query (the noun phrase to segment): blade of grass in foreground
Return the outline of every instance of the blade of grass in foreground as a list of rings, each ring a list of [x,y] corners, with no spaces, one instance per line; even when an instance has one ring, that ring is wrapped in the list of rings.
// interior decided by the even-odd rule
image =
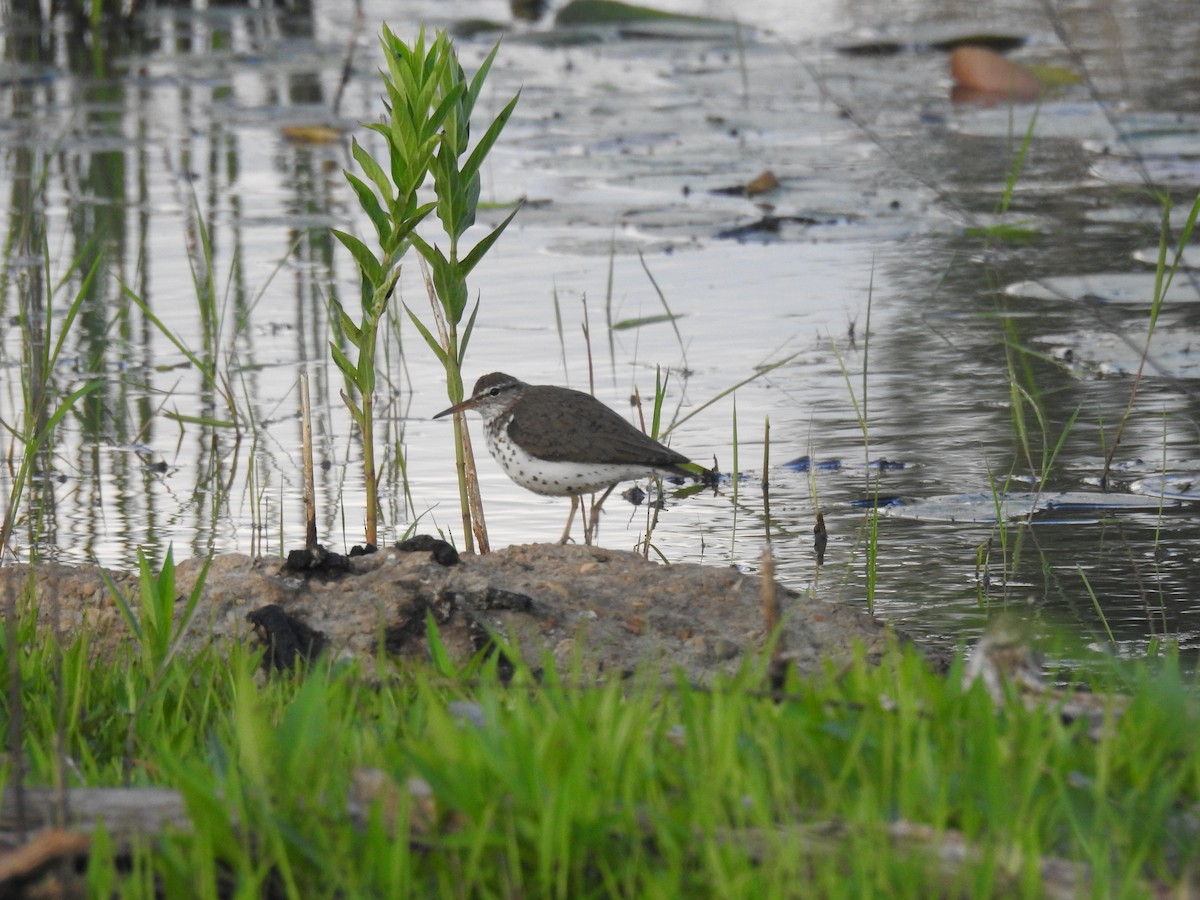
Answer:
[[[188,828],[154,835],[103,858],[104,842],[93,845],[88,875],[124,896],[149,897],[165,886],[198,897],[270,889],[285,895],[401,896],[403,891],[557,895],[770,896],[779,885],[803,883],[833,895],[1022,895],[1030,885],[1074,897],[1119,883],[1133,896],[1188,884],[1195,853],[1179,833],[1178,811],[1198,804],[1200,710],[1170,653],[1150,666],[1114,660],[1097,673],[1097,723],[1064,720],[1063,698],[1011,695],[997,705],[982,686],[963,687],[961,660],[943,675],[912,650],[890,649],[875,665],[858,655],[844,665],[767,684],[765,658],[702,687],[644,671],[596,683],[582,664],[541,659],[536,677],[514,648],[503,649],[512,681],[501,681],[496,663],[466,667],[443,654],[439,665],[366,670],[352,660],[316,661],[305,674],[263,680],[245,648],[170,660],[134,739],[135,778],[179,791],[188,805]],[[69,692],[85,705],[64,749],[76,763],[76,779],[93,786],[119,784],[125,720],[130,672],[121,664],[90,666],[71,655]],[[45,714],[54,676],[44,665],[48,637],[40,634],[15,656],[28,707],[29,782],[47,783],[54,716]],[[1104,684],[1120,685],[1126,696],[1106,699]],[[1054,872],[1071,872],[1064,889]]]

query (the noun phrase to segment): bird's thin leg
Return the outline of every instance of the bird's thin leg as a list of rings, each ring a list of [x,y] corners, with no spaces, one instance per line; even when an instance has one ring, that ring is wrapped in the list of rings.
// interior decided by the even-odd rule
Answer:
[[[580,505],[579,495],[571,494],[571,502],[572,500],[571,510],[567,522],[561,537],[558,543],[561,545],[566,544],[570,536],[570,532],[577,509]],[[585,540],[587,532],[585,520]]]
[[[612,492],[616,486],[615,484],[609,486],[599,499],[591,504],[591,511],[590,516],[586,523],[585,530],[585,544],[590,545],[595,537],[599,521],[598,516],[602,505]]]

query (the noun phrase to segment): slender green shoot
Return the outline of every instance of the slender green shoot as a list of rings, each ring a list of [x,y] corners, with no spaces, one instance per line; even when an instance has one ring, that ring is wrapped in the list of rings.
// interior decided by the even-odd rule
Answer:
[[[650,282],[664,310],[663,320],[670,322],[674,331],[680,351],[684,374],[688,374],[689,368],[687,360],[686,346],[683,340],[678,324],[677,317],[671,310],[665,295],[647,264],[643,253],[639,249],[638,254],[640,263],[647,278]]]
[[[1117,642],[1098,599],[1082,566],[1077,564],[1077,570],[1091,601],[1099,619],[1104,628],[1111,646],[1115,649],[1117,646]]]
[[[446,71],[458,67],[443,33],[426,49],[424,30],[410,48],[384,25],[381,40],[386,66],[381,75],[387,95],[384,120],[367,126],[383,139],[387,153],[386,165],[379,162],[355,139],[351,152],[365,179],[347,171],[345,175],[376,232],[377,251],[352,234],[337,230],[333,234],[351,254],[360,273],[360,305],[354,316],[335,298],[330,298],[333,312],[348,346],[346,350],[331,340],[330,351],[348,386],[342,397],[362,438],[363,471],[366,507],[365,538],[368,545],[377,545],[380,511],[378,488],[379,469],[375,460],[375,400],[378,335],[400,273],[399,261],[412,242],[415,228],[437,206],[436,202],[421,203],[417,194],[430,172],[447,120],[461,90],[440,97],[438,88]]]
[[[474,109],[500,46],[495,45],[473,77],[468,82],[448,37],[439,31],[431,50],[439,61],[435,77],[425,76],[431,102],[435,102],[440,115],[440,138],[429,164],[436,196],[435,209],[448,245],[446,250],[415,233],[410,238],[432,273],[427,280],[438,337],[406,306],[409,317],[445,371],[447,395],[453,405],[463,401],[462,366],[479,306],[478,301],[460,333],[469,300],[467,277],[490,250],[519,211],[520,205],[465,253],[461,243],[467,231],[475,224],[481,190],[481,168],[516,106],[520,95],[513,96],[487,127],[473,148],[469,140]],[[487,550],[487,539],[476,480],[467,471],[473,472],[464,413],[455,414],[455,455],[466,548],[473,551],[473,537]]]
[[[1019,181],[1030,149],[1032,145],[1036,126],[1041,108],[1040,99],[1034,108],[1015,159],[1006,176],[1005,185],[997,204],[997,213],[1005,213],[1010,209],[1017,185]]]
[[[18,317],[23,336],[24,371],[27,375],[20,380],[24,404],[22,423],[3,423],[22,448],[16,473],[12,479],[3,518],[0,522],[0,551],[11,551],[11,541],[22,507],[23,496],[39,460],[52,444],[59,425],[81,400],[101,387],[104,379],[92,378],[70,391],[56,390],[55,375],[65,342],[77,318],[99,268],[99,256],[84,276],[55,336],[50,331],[54,293],[49,271],[48,248],[43,244],[43,274],[36,282],[47,286],[44,297],[27,296]]]
[[[162,565],[156,575],[143,549],[138,552],[139,574],[137,612],[107,571],[101,568],[100,572],[108,590],[135,639],[142,677],[132,692],[141,693],[127,725],[125,744],[125,770],[128,775],[132,770],[138,730],[150,726],[143,718],[143,714],[154,699],[175,658],[194,619],[212,558],[208,557],[176,621],[175,571],[172,548],[168,547]]]
[[[661,367],[656,366],[656,378],[654,400],[652,411],[651,426],[648,433],[651,438],[658,440],[662,427],[662,410],[666,395],[670,372],[663,373]]]
[[[764,417],[763,448],[763,456],[761,480],[761,487],[765,494],[769,489],[770,453],[770,425],[769,416]]]
[[[676,417],[665,430],[664,434],[670,433],[692,418],[724,398],[733,394],[740,388],[756,380],[785,365],[801,354],[797,351],[782,358],[760,366],[751,374],[719,392],[704,402],[697,405],[685,415]]]
[[[874,268],[868,286],[866,318],[862,343],[861,402],[852,384],[849,370],[835,341],[831,344],[850,398],[851,404],[862,435],[864,454],[864,476],[866,493],[874,500],[869,506],[864,521],[866,544],[866,603],[868,613],[873,614],[878,574],[878,538],[879,516],[878,505],[880,474],[876,472],[873,479],[870,461],[870,435],[868,414],[869,362],[869,351],[871,340],[870,326],[873,292],[873,282]]]
[[[1189,243],[1200,213],[1200,192],[1195,198],[1169,264],[1170,249],[1169,245],[1171,200],[1165,193],[1160,193],[1159,197],[1163,208],[1162,225],[1160,229],[1159,251],[1155,274],[1154,291],[1144,344],[1126,408],[1119,422],[1101,473],[1101,484],[1106,485],[1114,457],[1132,413],[1138,395],[1151,342],[1166,295],[1182,262],[1184,251]]]
[[[133,635],[139,648],[142,664],[147,672],[159,672],[179,650],[195,615],[212,557],[207,559],[176,621],[175,567],[172,547],[168,547],[157,575],[153,570],[151,562],[142,549],[138,553],[139,589],[137,611],[105,570],[100,570],[109,592]]]
[[[569,375],[565,345],[565,339],[562,316],[557,285],[555,284],[552,291],[552,296],[556,330],[559,344],[564,379],[569,377]]]
[[[739,487],[740,475],[738,428],[736,396],[735,393],[732,404],[732,451],[731,474],[733,514],[730,529],[730,551],[732,555],[736,542],[736,537]]]

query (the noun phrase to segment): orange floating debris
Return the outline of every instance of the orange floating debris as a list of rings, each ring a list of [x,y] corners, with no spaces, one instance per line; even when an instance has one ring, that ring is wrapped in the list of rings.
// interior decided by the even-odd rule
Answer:
[[[746,196],[754,196],[770,192],[779,187],[779,181],[773,172],[768,169],[752,180],[745,187]]]
[[[281,130],[283,134],[288,140],[298,143],[305,143],[317,145],[333,143],[341,139],[343,131],[336,128],[324,125],[309,125],[307,126],[284,126]]]
[[[949,60],[950,72],[955,84],[953,99],[957,101],[989,98],[1008,99],[1024,102],[1036,100],[1042,91],[1042,83],[1029,69],[1002,56],[995,52],[979,46],[960,46],[952,52]]]

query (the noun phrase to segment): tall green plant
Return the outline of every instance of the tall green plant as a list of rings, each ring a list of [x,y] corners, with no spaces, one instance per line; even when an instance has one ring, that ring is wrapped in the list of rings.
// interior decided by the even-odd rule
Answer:
[[[467,304],[466,278],[511,220],[512,215],[462,257],[458,241],[474,222],[480,193],[479,169],[516,103],[515,96],[472,150],[469,143],[470,117],[496,53],[495,47],[473,79],[467,81],[448,36],[440,31],[427,46],[423,30],[410,47],[384,26],[381,40],[386,63],[382,76],[386,92],[384,121],[368,126],[383,138],[388,152],[385,167],[355,141],[352,154],[366,178],[345,174],[378,235],[378,253],[356,237],[338,230],[333,233],[353,255],[361,276],[361,308],[356,319],[335,298],[332,302],[342,333],[353,350],[354,360],[334,341],[330,350],[351,391],[342,395],[362,436],[367,513],[366,540],[376,544],[379,514],[378,476],[374,452],[374,403],[377,335],[399,275],[399,261],[410,245],[415,245],[433,269],[433,283],[447,327],[438,326],[446,341],[440,342],[413,316],[421,332],[447,370],[449,394],[456,403],[462,399],[461,363],[471,328],[469,322],[460,340],[458,328]],[[420,238],[414,230],[435,208],[449,241],[449,254]],[[471,546],[461,431],[455,435],[469,550]],[[417,191],[432,173],[436,199],[421,204]]]
[[[24,405],[22,421],[14,423],[0,421],[0,425],[22,448],[17,469],[11,480],[7,503],[0,524],[0,549],[7,549],[19,517],[23,495],[46,452],[52,445],[58,427],[81,399],[100,388],[104,382],[100,377],[90,379],[80,386],[68,391],[57,384],[55,375],[65,342],[79,314],[89,286],[99,270],[99,259],[83,275],[79,290],[68,307],[56,336],[51,333],[54,294],[46,249],[43,242],[43,267],[22,291],[18,325],[21,332],[24,375],[21,382]]]
[[[448,242],[448,252],[414,234],[411,239],[432,271],[432,290],[436,297],[435,322],[440,339],[406,307],[410,317],[445,370],[448,397],[455,405],[465,397],[461,368],[478,308],[477,303],[460,335],[459,329],[468,304],[467,278],[515,216],[519,207],[464,254],[459,241],[475,222],[481,189],[481,166],[515,108],[520,94],[515,95],[492,121],[473,149],[470,145],[470,120],[480,93],[500,45],[496,45],[469,82],[455,59],[441,72],[438,94],[449,104],[440,145],[432,164],[437,214]],[[466,549],[473,550],[472,534],[479,538],[481,549],[486,550],[486,535],[475,481],[466,474],[470,456],[464,415],[455,415],[455,448]]]
[[[378,475],[374,452],[374,396],[376,380],[376,351],[378,332],[399,275],[398,263],[410,245],[414,229],[437,204],[419,202],[418,194],[442,140],[441,133],[462,89],[442,94],[446,70],[457,67],[448,39],[441,32],[427,48],[423,30],[411,48],[384,26],[381,39],[386,65],[381,75],[386,91],[384,120],[367,126],[383,138],[388,153],[385,168],[355,140],[351,151],[365,178],[346,171],[346,177],[377,233],[378,252],[347,232],[334,230],[334,235],[351,252],[361,276],[360,308],[356,318],[335,298],[331,301],[343,335],[353,350],[354,360],[336,342],[330,341],[331,355],[351,390],[341,394],[362,437],[366,509],[366,542],[376,544],[379,514]]]

